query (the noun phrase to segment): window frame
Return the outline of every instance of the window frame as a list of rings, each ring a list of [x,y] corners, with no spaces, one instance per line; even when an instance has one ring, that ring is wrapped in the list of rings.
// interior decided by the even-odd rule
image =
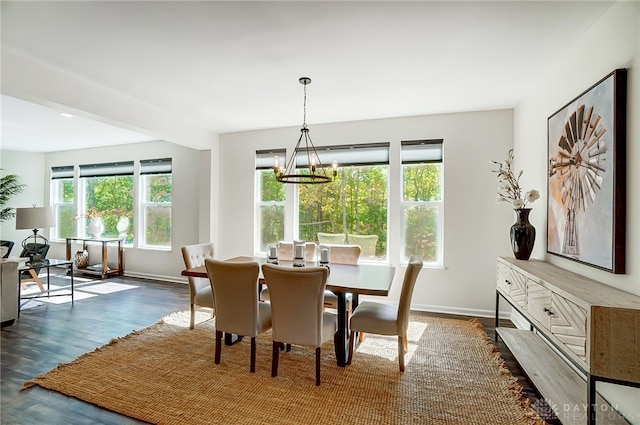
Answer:
[[[425,140],[413,140],[401,142],[400,178],[401,185],[400,192],[400,207],[401,232],[400,245],[401,251],[400,258],[402,264],[407,264],[411,256],[407,254],[406,237],[407,230],[406,217],[406,213],[409,208],[421,207],[428,208],[434,208],[437,210],[438,220],[436,240],[436,261],[428,261],[423,258],[425,267],[436,268],[444,268],[444,175],[444,139],[427,139]],[[405,201],[404,197],[405,173],[405,165],[419,165],[421,164],[439,164],[440,169],[439,176],[439,187],[440,199],[436,201],[432,200],[428,201]]]

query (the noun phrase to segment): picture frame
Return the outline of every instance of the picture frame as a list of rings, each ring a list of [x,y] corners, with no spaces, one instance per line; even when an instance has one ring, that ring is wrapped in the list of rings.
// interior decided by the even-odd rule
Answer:
[[[547,120],[548,154],[547,230],[547,253],[617,274],[625,274],[625,220],[626,198],[626,129],[627,73],[625,68],[613,71],[551,115]]]

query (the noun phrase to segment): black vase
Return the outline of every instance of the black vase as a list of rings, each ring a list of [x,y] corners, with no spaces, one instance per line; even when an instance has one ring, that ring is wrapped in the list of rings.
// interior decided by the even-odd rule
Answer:
[[[519,209],[515,209],[517,219],[510,229],[510,235],[512,248],[515,258],[522,260],[528,260],[530,256],[534,246],[536,231],[534,227],[529,221],[529,214],[532,208],[523,208]]]

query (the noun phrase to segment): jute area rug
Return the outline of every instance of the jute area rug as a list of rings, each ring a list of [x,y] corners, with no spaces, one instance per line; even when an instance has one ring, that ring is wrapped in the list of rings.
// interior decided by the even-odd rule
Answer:
[[[337,367],[332,342],[322,347],[321,386],[315,387],[315,362],[313,350],[294,346],[291,351],[281,353],[278,377],[270,377],[271,355],[270,332],[258,338],[256,373],[249,373],[250,342],[248,338],[232,346],[223,346],[221,364],[214,365],[214,319],[198,323],[193,331],[188,329],[188,312],[179,312],[150,327],[129,334],[25,383],[23,389],[36,385],[68,395],[136,419],[157,424],[477,424],[544,424],[521,393],[521,389],[478,322],[417,316],[411,320],[405,373],[398,372],[396,337],[367,335],[355,354],[352,364],[345,368]]]

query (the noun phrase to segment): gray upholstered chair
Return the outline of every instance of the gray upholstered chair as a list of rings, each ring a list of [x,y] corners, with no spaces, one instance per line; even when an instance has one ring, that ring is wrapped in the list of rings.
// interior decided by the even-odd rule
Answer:
[[[249,262],[224,261],[212,259],[206,259],[205,264],[208,276],[213,289],[216,315],[215,364],[220,364],[222,340],[223,333],[227,333],[251,337],[251,347],[250,372],[255,372],[256,344],[256,336],[261,333],[271,328],[271,304],[258,301],[258,293],[257,288],[260,269],[259,262]]]
[[[358,263],[361,251],[360,247],[356,245],[332,245],[330,251],[330,264],[345,264],[354,265]],[[337,309],[337,297],[331,290],[325,290],[324,306],[328,308]],[[347,310],[350,311],[352,303],[352,297],[351,293],[346,295]]]
[[[410,312],[410,307],[413,291],[417,277],[423,265],[423,261],[417,257],[412,257],[405,272],[398,306],[373,302],[363,302],[354,311],[350,320],[350,327],[351,331],[348,364],[352,362],[353,354],[355,333],[360,332],[384,335],[398,335],[398,356],[400,371],[405,371],[404,356],[407,350],[407,331]]]
[[[194,329],[195,315],[195,310],[196,306],[211,308],[213,317],[215,307],[211,285],[208,279],[196,277],[188,277],[190,292],[190,329]],[[214,257],[214,243],[203,243],[185,246],[181,248],[184,262],[187,269],[204,266],[205,259]]]
[[[279,354],[281,344],[310,346],[315,347],[316,361],[316,385],[320,385],[320,358],[322,345],[333,338],[337,329],[337,318],[334,314],[324,311],[323,306],[324,292],[328,271],[325,267],[311,267],[297,268],[267,264],[263,264],[262,268],[264,279],[270,290],[271,301],[273,350],[272,365],[272,377],[277,376]]]

